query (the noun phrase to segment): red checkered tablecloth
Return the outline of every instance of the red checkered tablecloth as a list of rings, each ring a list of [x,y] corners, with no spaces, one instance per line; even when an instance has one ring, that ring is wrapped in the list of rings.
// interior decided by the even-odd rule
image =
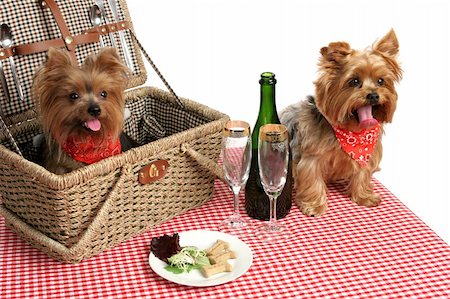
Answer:
[[[302,215],[295,206],[282,222],[292,233],[292,237],[287,243],[271,245],[264,244],[250,234],[242,239],[253,249],[254,261],[249,271],[239,278],[227,284],[204,288],[188,287],[175,284],[157,276],[148,265],[151,238],[162,234],[198,229],[216,230],[217,224],[232,212],[232,194],[223,183],[216,181],[214,197],[201,207],[190,211],[144,234],[126,242],[93,258],[74,265],[58,263],[24,242],[4,226],[4,219],[0,217],[0,298],[221,298],[332,298],[353,297],[357,298],[384,297],[392,298],[405,297],[423,298],[428,297],[450,298],[450,247],[377,181],[373,181],[376,191],[382,195],[383,201],[379,207],[373,208],[360,207],[353,203],[344,195],[342,186],[336,185],[330,187],[328,212],[320,218],[310,218]]]

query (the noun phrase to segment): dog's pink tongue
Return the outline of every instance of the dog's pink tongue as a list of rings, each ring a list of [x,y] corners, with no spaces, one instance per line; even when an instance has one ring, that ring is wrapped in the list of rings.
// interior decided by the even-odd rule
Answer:
[[[371,105],[367,105],[367,106],[362,107],[357,110],[359,121],[361,127],[366,128],[372,127],[378,124],[378,122],[377,120],[373,118],[372,111],[372,107]]]
[[[97,119],[93,119],[86,121],[85,124],[86,127],[93,131],[99,131],[101,127],[101,124],[99,120]]]

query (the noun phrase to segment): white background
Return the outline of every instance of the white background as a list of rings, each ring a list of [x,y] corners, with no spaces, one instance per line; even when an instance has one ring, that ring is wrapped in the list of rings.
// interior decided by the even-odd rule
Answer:
[[[247,120],[252,126],[256,121],[259,105],[259,76],[264,71],[275,72],[277,80],[277,106],[279,111],[290,104],[300,100],[315,90],[312,83],[315,79],[320,48],[333,41],[348,41],[355,49],[364,49],[394,27],[400,44],[400,59],[404,73],[404,78],[397,88],[399,99],[397,111],[392,124],[388,125],[383,139],[384,153],[381,169],[375,176],[441,237],[450,245],[449,160],[449,137],[450,133],[449,114],[449,5],[447,0],[405,1],[378,1],[348,0],[344,1],[234,0],[155,0],[149,1],[127,0],[136,32],[155,63],[178,94],[209,106],[227,114],[233,119]],[[162,84],[148,65],[149,77],[147,84],[163,88]]]

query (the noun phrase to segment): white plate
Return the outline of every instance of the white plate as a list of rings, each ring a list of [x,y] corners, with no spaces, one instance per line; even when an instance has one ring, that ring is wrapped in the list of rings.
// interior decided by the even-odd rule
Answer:
[[[236,254],[237,258],[227,260],[233,267],[233,271],[217,274],[205,279],[199,270],[193,270],[188,273],[175,274],[165,269],[167,264],[159,259],[151,252],[149,258],[149,263],[154,272],[160,276],[170,281],[183,285],[199,287],[213,286],[226,283],[239,277],[247,271],[251,265],[253,257],[251,249],[242,241],[236,237],[222,232],[202,230],[195,230],[179,233],[181,247],[188,246],[195,246],[201,249],[206,249],[210,247],[219,239],[229,243],[230,247]]]

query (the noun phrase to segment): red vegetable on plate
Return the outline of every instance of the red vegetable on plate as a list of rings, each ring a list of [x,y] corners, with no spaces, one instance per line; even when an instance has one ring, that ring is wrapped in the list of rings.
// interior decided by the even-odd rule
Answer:
[[[177,232],[171,236],[166,234],[159,237],[152,238],[151,245],[151,251],[156,257],[165,262],[168,263],[168,258],[181,251],[181,247],[179,243],[179,236]]]

